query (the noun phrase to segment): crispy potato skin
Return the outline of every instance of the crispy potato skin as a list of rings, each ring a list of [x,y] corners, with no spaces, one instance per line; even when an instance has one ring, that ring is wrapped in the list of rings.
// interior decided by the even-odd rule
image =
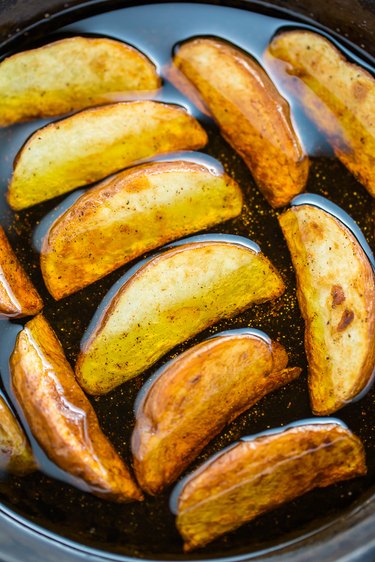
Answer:
[[[68,118],[52,123],[34,133],[19,152],[15,161],[13,175],[10,182],[7,195],[9,204],[13,209],[18,210],[28,207],[70,191],[75,188],[92,183],[122,169],[133,165],[139,161],[169,152],[199,149],[207,143],[207,135],[197,121],[181,107],[153,101],[133,101],[113,104],[85,110]]]
[[[77,383],[58,339],[50,326],[41,314],[29,321],[19,335],[10,362],[13,388],[33,434],[51,460],[64,470],[86,482],[89,486],[92,493],[104,499],[119,502],[142,500],[142,494],[133,481],[127,468],[101,430],[95,413],[90,403]]]
[[[235,243],[204,241],[184,244],[156,256],[127,279],[109,303],[82,346],[76,367],[76,375],[82,387],[90,394],[103,394],[145,370],[176,345],[188,339],[223,318],[232,317],[254,304],[277,298],[284,292],[284,284],[278,273],[264,255],[244,246]]]
[[[212,438],[216,436],[224,427],[268,393],[296,378],[302,370],[298,368],[286,368],[288,360],[287,354],[281,345],[250,334],[221,336],[198,344],[184,353],[174,362],[163,370],[146,393],[136,413],[136,423],[132,438],[132,450],[136,476],[141,488],[151,494],[157,494],[176,479]]]
[[[375,166],[375,79],[362,68],[347,61],[341,53],[326,38],[309,31],[289,31],[276,36],[270,44],[266,57],[269,62],[284,79],[291,90],[301,101],[308,115],[325,135],[332,146],[336,155],[341,161],[367,189],[371,195],[375,197],[375,180],[373,171]]]
[[[178,497],[177,518],[177,527],[184,540],[184,550],[189,551],[203,546],[220,536],[265,513],[315,488],[323,488],[337,482],[366,474],[365,456],[362,442],[348,430],[335,423],[308,424],[286,430],[279,434],[261,436],[250,441],[241,441],[217,457],[206,463],[189,477]]]
[[[15,254],[10,244],[2,227],[0,225],[0,318],[7,318],[11,317],[15,318],[37,314],[43,307],[43,302],[39,295]]]
[[[118,101],[132,97],[138,93],[154,91],[160,87],[160,81],[153,63],[139,51],[130,46],[114,40],[102,38],[73,37],[54,42],[39,48],[19,53],[4,60],[0,65],[0,126],[5,126],[22,121],[43,117],[49,117],[113,101]]]
[[[283,207],[296,195],[304,190],[308,174],[309,162],[291,122],[289,105],[277,90],[270,78],[256,61],[237,48],[217,39],[199,38],[183,43],[174,58],[174,68],[170,72],[170,79],[195,101],[199,95],[219,126],[223,136],[241,156],[252,173],[259,188],[272,207]],[[186,81],[179,77],[179,70],[192,84],[186,87]]]
[[[20,425],[6,403],[2,396],[0,396],[0,471],[4,471],[16,474],[22,476],[34,471],[37,467],[28,441]]]
[[[188,162],[178,161],[153,163],[125,171],[103,182],[80,197],[51,227],[44,240],[41,255],[41,269],[48,289],[56,300],[60,299],[99,279],[115,269],[150,250],[176,239],[237,216],[242,210],[243,199],[239,185],[225,173],[215,174],[204,166]]]
[[[351,232],[339,220],[320,209],[306,204],[290,208],[278,218],[290,251],[297,278],[297,296],[302,315],[305,321],[305,345],[309,366],[309,386],[312,408],[315,414],[326,415],[334,412],[349,402],[364,389],[372,377],[375,365],[375,282],[371,265],[360,245]]]

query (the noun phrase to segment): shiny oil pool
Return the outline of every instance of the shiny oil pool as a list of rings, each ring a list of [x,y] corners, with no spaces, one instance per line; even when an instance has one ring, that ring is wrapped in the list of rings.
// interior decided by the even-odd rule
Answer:
[[[28,433],[42,470],[22,479],[3,475],[0,484],[0,498],[3,504],[29,520],[82,544],[130,556],[181,559],[249,554],[280,547],[326,525],[374,490],[375,470],[375,428],[374,417],[375,391],[371,390],[363,399],[341,410],[337,415],[364,441],[369,469],[368,476],[312,492],[242,527],[237,531],[188,556],[182,553],[182,542],[175,528],[174,517],[168,507],[170,490],[158,497],[148,498],[141,504],[118,505],[103,501],[78,489],[79,483],[51,463]],[[243,436],[311,417],[306,380],[306,361],[303,344],[303,326],[295,296],[295,281],[288,251],[277,222],[277,212],[271,209],[257,190],[250,173],[242,161],[219,135],[217,127],[164,78],[163,88],[155,99],[181,104],[200,120],[209,134],[209,143],[203,152],[220,160],[228,173],[238,181],[244,193],[246,203],[241,216],[208,231],[214,233],[237,234],[254,240],[280,271],[286,283],[287,291],[276,303],[259,305],[232,320],[219,323],[196,338],[176,348],[144,374],[102,397],[91,399],[104,431],[127,462],[131,462],[129,446],[134,421],[133,408],[135,399],[144,381],[164,363],[191,345],[225,329],[258,328],[283,344],[289,353],[291,366],[300,365],[304,372],[299,379],[266,397],[233,423],[205,449],[189,470],[199,465],[209,456]],[[133,6],[81,19],[40,38],[38,26],[30,33],[27,48],[72,35],[106,36],[124,41],[140,49],[154,61],[162,75],[170,62],[173,49],[180,42],[197,35],[219,36],[236,44],[260,61],[269,41],[278,30],[289,26],[305,27],[302,23],[244,9],[205,4],[170,3]],[[38,241],[46,219],[40,223],[51,211],[55,216],[68,205],[64,196],[19,213],[12,213],[1,195],[0,219],[17,253],[45,301],[45,314],[60,338],[69,360],[75,362],[81,339],[103,297],[111,287],[134,263],[127,264],[102,280],[59,302],[55,302],[45,289],[39,268]],[[370,245],[374,244],[373,203],[369,194],[337,160],[324,139],[304,116],[300,106],[290,99],[294,118],[311,161],[307,191],[326,196],[349,213],[362,229]],[[48,121],[34,121],[0,130],[0,189],[4,195],[11,174],[13,159],[27,137]],[[8,360],[23,321],[1,321],[0,326],[0,367],[3,393],[19,412],[10,386]],[[369,68],[367,60],[358,60],[357,53],[344,50],[347,56]]]

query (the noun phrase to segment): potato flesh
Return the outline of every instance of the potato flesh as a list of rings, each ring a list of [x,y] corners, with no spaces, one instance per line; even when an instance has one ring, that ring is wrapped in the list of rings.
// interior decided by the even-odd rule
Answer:
[[[18,336],[10,362],[13,388],[32,432],[50,459],[67,472],[81,479],[88,485],[91,492],[101,498],[118,502],[125,502],[142,499],[142,494],[133,481],[127,468],[101,430],[95,413],[90,403],[75,380],[72,370],[64,355],[61,345],[52,329],[42,315],[38,315],[28,323]]]
[[[0,65],[0,126],[6,126],[18,122],[41,117],[49,117],[112,101],[119,101],[147,91],[153,91],[160,87],[160,80],[151,61],[139,51],[130,46],[114,40],[103,38],[73,37],[54,42],[39,48],[19,53],[4,60]]]
[[[19,153],[15,162],[14,172],[8,188],[8,202],[13,209],[18,210],[31,206],[101,179],[123,168],[128,167],[143,159],[147,159],[160,154],[182,150],[192,150],[200,148],[206,144],[208,137],[197,121],[182,108],[154,101],[133,101],[113,104],[86,110],[60,121],[52,123],[36,132],[26,143]]]
[[[375,79],[362,68],[347,61],[341,53],[324,37],[309,31],[291,31],[280,34],[273,39],[269,47],[269,53],[277,59],[270,60],[283,75],[287,75],[286,83],[301,101],[307,114],[325,135],[332,146],[336,155],[341,161],[367,189],[371,195],[375,197],[375,181],[373,172],[375,165]]]
[[[313,412],[323,416],[334,412],[352,400],[369,383],[375,367],[375,283],[372,268],[366,255],[352,233],[338,220],[321,209],[308,205],[294,206],[279,217],[279,221],[290,251],[297,278],[297,295],[302,315],[305,321],[305,344],[309,367],[309,387]]]
[[[237,183],[224,173],[214,173],[204,166],[186,161],[153,163],[123,172],[92,189],[82,196],[54,223],[45,237],[41,254],[41,269],[48,289],[56,300],[64,297],[99,279],[115,269],[146,252],[170,241],[229,219],[240,214],[242,207],[242,195]]]
[[[198,93],[220,128],[222,135],[241,156],[250,170],[260,190],[273,207],[282,207],[304,189],[308,174],[308,160],[291,122],[289,106],[260,65],[240,50],[221,40],[200,38],[182,44],[174,59],[174,66],[189,79],[194,89],[188,86],[185,93],[195,101]],[[171,70],[171,80],[175,76],[176,86],[180,86],[181,82],[176,70]]]
[[[136,477],[142,489],[152,494],[158,493],[177,478],[212,438],[216,436],[224,427],[268,393],[296,378],[302,371],[298,368],[286,368],[288,360],[287,354],[281,345],[253,335],[222,335],[197,345],[183,354],[174,362],[165,368],[147,391],[136,414],[136,423],[132,438],[132,450]]]
[[[25,435],[20,425],[6,403],[3,397],[0,395],[0,472],[8,472],[20,475],[24,475],[36,470],[36,464],[34,460],[31,448]]]
[[[21,264],[15,254],[2,227],[0,225],[0,317],[19,317],[37,314],[43,307],[43,302]]]
[[[250,441],[241,441],[219,456],[206,463],[189,477],[178,497],[177,526],[185,542],[184,546],[185,552],[203,546],[216,538],[269,511],[315,488],[326,487],[336,482],[366,474],[366,468],[363,444],[348,430],[335,423],[326,424],[308,424],[288,429],[278,434],[261,436]]]
[[[188,339],[223,318],[230,318],[254,304],[276,298],[284,292],[284,285],[279,275],[265,256],[247,247],[233,243],[205,241],[185,244],[158,255],[140,269],[124,283],[109,304],[82,347],[76,367],[76,375],[82,387],[91,394],[102,394],[145,370],[176,345]]]

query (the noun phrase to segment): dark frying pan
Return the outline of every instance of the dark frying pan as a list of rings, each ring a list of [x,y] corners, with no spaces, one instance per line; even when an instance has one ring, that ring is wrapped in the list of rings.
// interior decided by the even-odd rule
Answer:
[[[371,470],[365,486],[354,488],[354,501],[341,500],[345,494],[352,494],[352,488],[339,488],[333,493],[323,491],[263,519],[258,526],[246,528],[237,538],[231,535],[216,548],[191,555],[193,559],[262,560],[281,562],[371,562],[375,560],[375,513],[374,470]],[[116,552],[113,548],[106,550],[102,543],[115,544],[118,537],[108,530],[105,539],[95,534],[91,543],[86,537],[91,532],[86,519],[82,528],[79,519],[74,518],[74,508],[60,510],[65,501],[80,502],[82,494],[64,486],[52,487],[50,479],[44,478],[39,483],[43,488],[37,492],[33,479],[28,485],[14,483],[7,489],[0,483],[0,562],[60,562],[150,559],[155,560],[166,559],[170,560],[187,559],[165,546],[176,541],[176,534],[163,533],[163,527],[154,529],[155,543],[164,540],[164,548],[142,550],[142,532],[149,542],[153,532],[139,524],[138,533],[129,534],[129,547],[126,552]],[[375,53],[375,0],[275,0],[268,2],[237,0],[218,0],[205,3],[247,9],[307,24],[314,23],[327,31],[366,63]],[[158,4],[153,2],[97,0],[63,2],[59,0],[0,0],[0,55],[35,44],[42,43],[46,35],[83,18],[115,9],[142,4]],[[53,205],[22,215],[21,235],[13,233],[13,241],[22,260],[30,266],[38,262],[32,250],[25,250],[25,241],[30,242],[29,230]],[[279,540],[275,528],[282,525],[295,508],[298,514],[293,517],[309,519],[308,511],[319,513],[319,526],[307,525],[297,533],[288,528],[288,540]],[[264,429],[265,420],[260,417],[249,424],[246,416],[222,441],[216,440],[209,454],[247,432]],[[371,224],[371,199],[359,188],[359,200],[350,212],[363,228]],[[363,431],[363,436],[374,450],[374,391],[363,400],[367,426]],[[333,199],[348,210],[348,197],[340,193],[341,185],[335,178],[338,168],[320,168],[318,163],[315,171],[327,175],[332,187]],[[259,407],[276,411],[266,419],[271,426],[290,421],[278,415],[278,408],[289,401],[290,396],[287,391],[284,397],[271,398]],[[157,501],[149,501],[144,508],[144,519],[165,517],[167,498]],[[294,412],[294,418],[307,417],[309,410],[303,381],[292,388],[300,402],[300,410]],[[103,295],[116,278],[116,273],[107,282],[95,286],[98,294],[82,317],[82,328]],[[303,349],[295,343],[301,340],[301,321],[297,320],[290,328],[290,339],[294,328],[297,335],[291,345],[294,362],[303,361]],[[71,314],[62,305],[50,312],[50,320],[58,329]],[[116,426],[113,431],[105,415],[110,403],[95,404],[104,428],[116,442]],[[353,406],[346,415],[349,426],[356,431],[364,421],[358,418],[358,406]],[[63,343],[73,359],[77,346],[77,336],[69,334],[63,337]],[[265,232],[258,231],[260,241],[271,240],[275,233],[274,222],[268,217]],[[109,514],[110,507],[101,513],[98,503],[88,501],[86,509],[98,510],[96,523]],[[234,160],[235,173],[244,183],[250,181],[239,160]],[[139,387],[139,382],[129,387],[130,400],[123,416],[131,412],[131,405]],[[250,551],[238,545],[246,543],[247,531],[257,546]],[[219,157],[227,148],[210,143],[210,152]],[[0,137],[0,152],[4,151],[9,137],[3,133]],[[12,216],[2,211],[2,220],[8,221],[12,236]],[[262,201],[250,188],[250,195],[258,205],[265,205]],[[6,365],[2,360],[0,367],[2,378],[7,380]],[[56,521],[60,521],[61,528],[72,527],[72,533],[60,532]],[[356,189],[356,181],[346,176],[351,188]],[[73,297],[72,306],[81,306],[82,302]],[[1,347],[9,344],[0,335]],[[272,330],[272,324],[265,323],[264,330]],[[171,515],[166,525],[174,527]],[[142,521],[142,513],[137,513],[136,520]],[[237,225],[238,233],[248,235]],[[277,265],[289,271],[284,262]],[[45,289],[41,287],[42,294],[48,299]],[[35,273],[34,280],[37,285],[40,281]],[[277,260],[270,248],[268,254]],[[118,513],[114,507],[113,522]],[[257,544],[257,532],[262,538]],[[38,496],[33,507],[32,498]],[[325,505],[328,513],[323,518]],[[289,329],[285,323],[280,329]]]

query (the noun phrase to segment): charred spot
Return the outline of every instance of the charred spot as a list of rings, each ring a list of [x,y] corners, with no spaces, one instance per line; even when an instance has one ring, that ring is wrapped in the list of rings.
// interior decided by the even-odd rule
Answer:
[[[339,285],[333,285],[331,290],[332,302],[332,307],[334,308],[344,302],[346,297],[342,287]]]
[[[369,90],[369,89],[368,85],[362,82],[358,81],[357,81],[353,83],[352,88],[353,95],[356,100],[361,101],[363,102],[366,98],[368,94]]]
[[[341,332],[345,330],[353,320],[354,318],[354,312],[350,310],[346,309],[345,310],[342,315],[341,319],[337,327],[337,331]]]
[[[311,222],[310,224],[310,228],[311,230],[316,236],[317,237],[323,238],[324,237],[324,233],[322,228],[319,224],[315,222]]]

